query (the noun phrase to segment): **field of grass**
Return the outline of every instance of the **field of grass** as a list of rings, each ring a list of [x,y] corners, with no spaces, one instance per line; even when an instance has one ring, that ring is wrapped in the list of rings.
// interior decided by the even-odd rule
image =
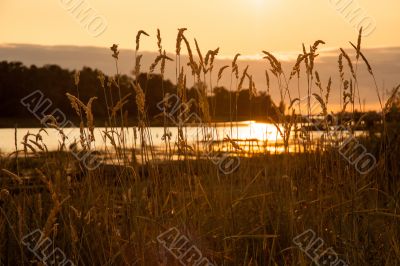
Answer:
[[[314,64],[318,48],[323,42],[319,41],[301,53],[291,73],[285,74],[279,61],[269,52],[263,52],[270,67],[266,72],[267,91],[277,90],[281,96],[274,115],[279,120],[269,120],[278,128],[284,143],[285,151],[281,154],[258,154],[251,157],[240,155],[240,148],[231,136],[226,140],[228,148],[241,156],[239,169],[227,174],[211,159],[200,155],[210,147],[200,148],[187,143],[187,127],[193,122],[200,123],[205,133],[211,128],[213,103],[206,100],[213,86],[210,75],[231,75],[232,79],[230,91],[241,91],[245,85],[252,94],[256,94],[255,85],[247,69],[239,70],[236,56],[231,66],[222,67],[217,73],[213,68],[213,61],[219,50],[210,50],[204,57],[195,41],[197,56],[192,54],[191,45],[184,35],[185,29],[179,29],[175,62],[177,73],[177,96],[181,104],[172,117],[178,120],[179,136],[175,143],[168,135],[168,101],[163,102],[165,133],[163,137],[166,154],[179,150],[178,159],[159,162],[151,161],[153,152],[148,127],[149,119],[146,115],[145,89],[137,82],[132,83],[132,95],[122,95],[107,104],[108,129],[104,134],[112,144],[114,165],[102,165],[90,170],[72,154],[76,148],[82,153],[94,150],[92,104],[96,99],[92,97],[86,105],[79,98],[79,72],[75,76],[77,95],[67,95],[81,120],[81,141],[69,152],[63,127],[56,118],[47,117],[47,126],[60,129],[60,151],[54,152],[47,151],[39,136],[25,136],[25,149],[0,159],[1,178],[0,207],[0,259],[4,265],[44,265],[35,252],[44,252],[42,257],[48,263],[54,258],[48,255],[57,247],[74,265],[195,265],[183,253],[194,245],[212,265],[312,265],[311,252],[319,265],[400,265],[400,216],[399,212],[400,188],[400,146],[398,122],[388,122],[386,118],[395,105],[399,88],[395,89],[386,103],[377,95],[382,106],[378,130],[359,139],[349,149],[360,143],[375,159],[376,163],[370,171],[360,171],[357,163],[351,162],[357,151],[346,157],[340,151],[344,140],[343,132],[353,133],[362,120],[357,121],[337,119],[334,126],[328,117],[331,86],[340,87],[343,110],[336,115],[355,112],[360,100],[357,77],[358,65],[365,64],[373,78],[373,70],[361,50],[361,37],[354,46],[354,59],[341,49],[338,61],[338,71],[342,84],[323,84]],[[290,132],[305,123],[300,114],[306,117],[311,114],[311,98],[316,100],[325,119],[320,123],[327,137],[315,145],[308,139]],[[126,136],[123,132],[125,117],[124,103],[132,97],[138,105],[137,150],[126,146]],[[174,227],[187,238],[187,242],[175,241],[175,246],[163,245],[158,236]],[[161,37],[158,31],[159,55],[148,71],[150,76],[159,65],[162,76],[166,60],[171,60],[163,50]],[[191,107],[185,94],[186,82],[190,77],[196,80],[198,96]],[[106,97],[111,83],[119,87],[118,73],[111,81],[98,74],[103,87],[95,97]],[[289,83],[305,78],[308,82],[307,95],[300,95],[300,91],[289,91]],[[135,77],[141,73],[139,48],[140,38],[148,34],[140,30],[136,39],[136,60]],[[185,73],[180,63],[181,45],[189,55],[190,73]],[[308,230],[315,232],[315,244],[308,238],[302,239],[304,246],[300,248],[296,237]],[[38,228],[44,234],[29,245],[24,237]],[[293,141],[303,148],[304,153],[289,153],[289,145]],[[111,48],[118,72],[118,47],[114,44]],[[307,96],[310,102],[305,109],[300,108],[300,100]],[[270,78],[277,78],[278,88],[270,87]],[[36,244],[48,238],[48,249]],[[188,120],[193,111],[201,121]],[[332,132],[334,127],[340,126],[346,130]],[[233,122],[238,111],[230,110]],[[333,256],[322,264],[329,253]],[[189,154],[195,154],[195,159],[189,159]],[[208,143],[205,138],[198,143]]]

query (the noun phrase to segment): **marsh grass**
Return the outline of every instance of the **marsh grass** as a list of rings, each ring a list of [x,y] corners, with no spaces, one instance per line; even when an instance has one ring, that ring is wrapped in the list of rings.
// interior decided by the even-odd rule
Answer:
[[[131,93],[112,99],[111,86],[118,88],[118,46],[111,46],[116,65],[116,77],[105,82],[104,75],[99,73],[102,90],[96,97],[104,97],[107,106],[108,124],[103,136],[112,144],[104,153],[112,153],[112,164],[89,171],[60,146],[60,151],[48,152],[38,136],[24,136],[24,151],[16,151],[17,157],[0,158],[1,179],[0,254],[3,262],[12,265],[29,264],[36,259],[21,243],[20,238],[39,227],[76,265],[179,265],[179,261],[172,257],[156,240],[158,235],[171,227],[179,228],[203,254],[217,265],[311,265],[311,260],[291,242],[293,238],[308,229],[314,230],[325,242],[326,247],[332,247],[340,258],[352,265],[398,265],[400,256],[399,197],[400,190],[398,161],[400,140],[384,120],[380,138],[366,137],[360,140],[377,159],[377,165],[369,174],[361,175],[328,143],[314,144],[311,137],[304,140],[291,132],[303,125],[299,79],[306,78],[308,103],[306,111],[310,119],[312,96],[320,103],[324,117],[328,115],[330,91],[338,87],[329,79],[325,87],[314,63],[318,47],[324,41],[316,41],[307,52],[305,45],[287,80],[279,61],[271,53],[264,51],[265,58],[272,67],[266,71],[267,90],[276,89],[280,96],[280,104],[274,107],[278,120],[272,120],[284,141],[284,154],[260,154],[241,158],[240,169],[226,176],[208,159],[201,155],[202,136],[198,133],[195,145],[187,142],[188,127],[199,121],[185,121],[193,110],[201,117],[203,137],[212,132],[213,108],[217,103],[209,103],[208,98],[212,89],[213,62],[220,49],[211,50],[203,57],[199,43],[195,40],[197,58],[193,54],[183,28],[178,31],[175,60],[177,93],[182,103],[187,104],[186,80],[192,77],[197,91],[194,107],[178,109],[184,123],[177,125],[179,134],[175,142],[168,133],[167,116],[163,113],[166,160],[162,162],[154,162],[155,154],[146,113],[146,87],[142,88],[137,79],[141,71],[140,36],[149,34],[139,30],[136,39],[134,80]],[[367,66],[368,72],[375,78],[371,67],[361,49],[361,37],[355,46],[356,53],[356,68],[349,54],[340,49],[338,72],[341,78],[342,112],[350,105],[354,114],[356,97],[360,100],[357,78],[359,57]],[[84,104],[78,95],[67,95],[81,120],[81,149],[94,149],[93,116],[90,109],[95,97]],[[219,69],[217,86],[226,69],[230,67],[230,91],[240,91],[248,78],[249,89],[253,91],[255,87],[249,68],[239,70],[237,53],[230,65]],[[135,147],[127,147],[128,131],[124,106],[126,101],[136,101],[138,108],[138,123],[135,129]],[[171,60],[162,49],[161,32],[157,30],[158,55],[148,72],[150,76],[159,64],[163,75],[166,62]],[[237,119],[237,92],[235,98],[228,101],[234,102],[235,110],[230,110],[231,135],[226,137],[227,148],[242,156],[232,135],[232,128]],[[181,63],[181,47],[183,43],[189,56],[188,75]],[[382,119],[390,108],[398,91],[398,86],[386,104],[382,103]],[[289,154],[289,145],[293,142],[305,152]],[[269,72],[277,79],[277,87],[271,89]],[[297,80],[297,92],[289,91],[289,84]],[[354,130],[358,121],[344,121]],[[328,120],[324,120],[324,130],[329,134]],[[343,59],[347,62],[349,73],[344,70]],[[79,87],[79,74],[75,85]],[[189,159],[194,153],[196,160]]]

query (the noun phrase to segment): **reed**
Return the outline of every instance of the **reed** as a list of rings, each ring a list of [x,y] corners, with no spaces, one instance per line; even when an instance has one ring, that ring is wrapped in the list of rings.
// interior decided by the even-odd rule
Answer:
[[[288,73],[276,56],[269,52],[262,51],[269,68],[265,70],[265,85],[256,84],[254,75],[248,67],[240,69],[239,54],[235,55],[230,65],[219,66],[218,73],[213,73],[220,48],[208,50],[204,57],[198,41],[194,40],[197,55],[192,54],[191,43],[185,36],[186,27],[177,32],[175,54],[176,85],[174,89],[181,105],[171,114],[167,114],[173,103],[163,101],[163,136],[152,136],[149,128],[150,124],[147,81],[160,71],[162,98],[168,100],[170,95],[164,89],[164,74],[168,67],[166,63],[173,60],[163,47],[160,29],[156,34],[158,54],[150,66],[146,82],[140,82],[142,54],[139,54],[141,36],[150,36],[144,31],[139,31],[136,36],[133,76],[130,93],[113,98],[112,90],[120,88],[118,66],[119,54],[118,45],[111,46],[111,55],[116,61],[117,75],[108,79],[99,71],[99,94],[84,100],[79,95],[80,73],[75,71],[74,78],[77,94],[65,94],[80,121],[81,146],[74,149],[95,150],[95,118],[92,111],[98,97],[104,99],[108,120],[102,136],[112,147],[100,152],[103,157],[112,161],[113,165],[103,164],[95,170],[88,170],[64,149],[66,136],[53,117],[47,117],[45,122],[60,133],[60,151],[48,151],[41,135],[47,133],[44,128],[37,134],[28,133],[23,138],[25,156],[0,158],[1,179],[0,204],[0,258],[6,258],[9,265],[37,263],[20,242],[21,237],[38,228],[77,265],[178,265],[179,261],[168,253],[157,240],[157,235],[175,226],[215,265],[307,265],[312,263],[304,252],[294,245],[293,238],[310,228],[349,265],[396,265],[400,263],[399,193],[400,189],[398,159],[400,149],[397,124],[384,120],[398,102],[400,86],[394,88],[386,103],[378,96],[382,108],[380,125],[377,132],[357,138],[377,159],[376,167],[368,174],[361,174],[339,154],[336,143],[342,143],[344,132],[332,132],[332,126],[343,126],[354,132],[364,119],[355,119],[355,101],[359,98],[357,61],[361,58],[379,91],[372,68],[361,47],[361,30],[356,44],[350,43],[355,50],[355,57],[341,48],[338,58],[337,74],[341,83],[335,85],[333,76],[323,77],[318,69],[318,47],[325,42],[319,39],[306,49],[305,45]],[[248,89],[251,104],[260,93],[257,89],[266,90],[268,98],[275,91],[279,97],[279,103],[273,103],[273,112],[266,119],[276,127],[276,133],[282,140],[282,145],[275,144],[275,154],[267,151],[269,143],[262,143],[265,152],[249,154],[250,144],[243,144],[233,136],[233,121],[238,122],[238,94]],[[301,126],[311,126],[312,111],[311,100],[317,101],[323,117],[321,134],[329,136],[316,142],[307,131],[301,131]],[[222,137],[216,134],[214,106],[218,104],[226,105],[229,100],[230,131]],[[232,173],[224,175],[215,162],[223,152],[240,158],[240,167]],[[224,102],[211,102],[214,74],[219,87],[228,68],[229,95]],[[341,110],[335,125],[330,119],[333,94],[341,96]],[[138,116],[129,120],[126,105],[130,101],[136,101]],[[163,160],[158,158],[160,151],[152,144],[155,137],[161,138],[165,143]],[[300,80],[307,84],[307,96],[301,95]],[[182,43],[188,58],[188,65],[182,64]],[[352,106],[352,117],[346,120],[342,116],[347,113],[348,105]],[[133,136],[129,135],[128,121],[134,121]],[[193,78],[193,95],[187,88],[189,78]],[[133,147],[127,146],[126,140],[131,137],[135,139]],[[171,117],[180,123],[171,128]],[[197,116],[195,121],[190,119],[194,112]]]

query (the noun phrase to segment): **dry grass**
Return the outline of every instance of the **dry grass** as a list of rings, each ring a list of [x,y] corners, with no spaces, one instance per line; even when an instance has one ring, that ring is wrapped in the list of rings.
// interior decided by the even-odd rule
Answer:
[[[0,256],[3,262],[11,265],[28,264],[35,258],[21,243],[21,237],[40,227],[75,265],[179,265],[179,261],[172,257],[156,240],[158,235],[171,227],[176,227],[200,249],[202,254],[218,265],[311,265],[309,258],[292,243],[293,238],[308,229],[313,229],[325,242],[326,247],[332,247],[342,259],[352,265],[399,265],[400,259],[399,195],[400,191],[398,159],[400,147],[398,137],[389,134],[384,120],[380,140],[369,137],[360,140],[376,156],[378,164],[370,173],[361,176],[329,143],[321,143],[316,149],[311,142],[303,144],[289,132],[300,124],[296,102],[303,97],[298,89],[298,98],[292,98],[288,86],[296,75],[299,80],[302,63],[306,69],[304,78],[308,81],[308,96],[317,98],[325,115],[329,109],[328,103],[331,87],[331,79],[324,88],[314,63],[318,46],[323,41],[318,41],[300,55],[290,75],[287,79],[279,61],[269,52],[263,52],[272,68],[265,72],[269,94],[270,88],[269,70],[277,81],[280,101],[290,103],[289,108],[275,106],[280,119],[274,122],[284,140],[285,153],[278,155],[261,154],[250,158],[242,158],[239,170],[229,175],[222,174],[216,165],[201,156],[200,143],[189,147],[185,133],[191,121],[179,125],[179,141],[174,145],[168,135],[168,126],[164,118],[165,163],[153,163],[154,150],[146,116],[145,88],[141,88],[136,80],[132,85],[132,95],[120,96],[116,104],[108,102],[109,125],[103,136],[112,141],[114,166],[102,166],[95,170],[88,171],[68,153],[39,150],[40,157],[13,157],[0,159],[0,169],[13,179],[9,182],[2,176],[2,188],[0,196]],[[190,57],[190,72],[197,85],[196,111],[203,120],[203,132],[210,132],[212,119],[207,100],[207,87],[212,88],[211,79],[214,58],[219,50],[210,50],[204,59],[196,40],[197,59],[192,53],[189,42],[184,34],[186,29],[180,29],[177,37],[175,65],[177,72],[177,94],[183,104],[188,102],[185,91],[187,77],[180,62],[182,40]],[[343,91],[343,113],[349,103],[354,107],[357,85],[357,70],[348,54],[342,49],[339,58],[339,70]],[[127,99],[136,100],[139,111],[138,135],[139,151],[124,144],[127,137],[122,118]],[[78,96],[67,95],[73,107],[82,120],[82,146],[94,143],[91,107],[94,97],[85,105]],[[237,91],[241,90],[247,77],[250,88],[255,93],[255,85],[249,69],[239,70],[237,53],[231,65],[231,83],[235,74]],[[148,72],[153,72],[160,61],[165,68],[165,60],[170,60],[162,50],[161,35],[157,30],[159,54]],[[43,181],[39,184],[23,178],[21,169],[36,169],[37,176]],[[135,76],[140,75],[140,57],[138,53],[141,34],[148,35],[145,31],[139,31],[136,38],[136,61]],[[373,76],[372,69],[361,50],[361,38],[355,47],[357,61],[360,56]],[[294,154],[288,153],[291,142],[303,147],[304,153]],[[347,61],[351,75],[346,80],[343,66],[343,56]],[[240,150],[230,135],[226,139],[237,154]],[[180,147],[181,153],[176,160],[171,160],[175,147]],[[118,68],[118,47],[113,45],[112,50]],[[99,75],[105,96],[108,85],[104,83],[104,76]],[[188,109],[179,108],[179,116],[186,118]],[[223,66],[218,73],[219,80],[228,66]],[[392,96],[384,108],[384,113],[393,101]],[[116,117],[119,110],[121,114],[120,125]],[[193,153],[198,160],[189,160]],[[118,84],[118,73],[114,82]]]

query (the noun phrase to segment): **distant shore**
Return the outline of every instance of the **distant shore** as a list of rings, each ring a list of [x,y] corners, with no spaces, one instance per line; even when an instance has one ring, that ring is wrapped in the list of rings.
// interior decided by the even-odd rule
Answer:
[[[21,128],[40,128],[41,126],[40,121],[34,118],[0,118],[0,128],[16,128],[14,127]],[[260,123],[268,123],[268,121],[264,119],[256,119],[252,120],[244,118],[237,122],[232,120],[233,124],[239,123],[243,123],[245,121],[254,121]],[[155,121],[151,121],[149,126],[154,127],[164,127],[163,121],[153,120]],[[226,120],[221,119],[219,120],[213,120],[210,124],[219,123],[229,123],[232,121]],[[99,121],[97,124],[95,120],[95,127],[104,127],[105,123]],[[133,121],[129,121],[128,127],[132,127],[137,126],[137,122]],[[70,121],[75,124],[78,128],[79,125],[79,121]],[[171,123],[167,123],[167,127],[174,127],[175,125]]]

